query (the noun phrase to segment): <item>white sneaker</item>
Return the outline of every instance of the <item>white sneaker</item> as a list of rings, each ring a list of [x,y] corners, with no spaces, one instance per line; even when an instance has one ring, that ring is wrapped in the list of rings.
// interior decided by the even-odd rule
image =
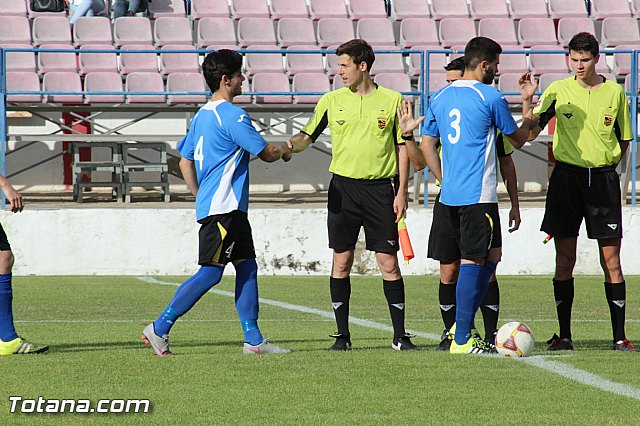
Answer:
[[[243,353],[246,354],[255,354],[272,353],[277,354],[290,353],[291,350],[283,348],[269,342],[266,338],[263,342],[257,345],[252,345],[248,343],[244,342]]]
[[[158,356],[171,356],[172,354],[169,349],[169,342],[168,335],[158,336],[155,332],[154,325],[155,324],[151,323],[144,329],[141,336],[145,343],[146,344],[150,345],[154,352]]]

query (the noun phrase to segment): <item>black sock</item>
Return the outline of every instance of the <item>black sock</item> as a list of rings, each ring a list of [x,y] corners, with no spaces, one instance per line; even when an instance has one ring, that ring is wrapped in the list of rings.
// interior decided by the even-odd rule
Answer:
[[[567,280],[559,280],[553,279],[554,295],[560,331],[560,338],[566,338],[571,339],[571,317],[572,305],[574,297],[574,277]]]
[[[439,288],[439,303],[442,319],[446,330],[450,330],[455,322],[456,308],[456,287],[457,283],[446,284],[440,281]]]
[[[625,281],[616,284],[605,282],[604,284],[606,297],[609,307],[611,318],[614,343],[625,339],[625,316],[626,294],[626,284]]]
[[[405,302],[404,283],[402,278],[393,281],[383,280],[383,287],[385,296],[388,303],[392,322],[394,330],[394,337],[400,337],[406,335],[404,326],[405,318]]]
[[[349,319],[349,302],[351,290],[350,277],[342,278],[336,278],[330,277],[330,289],[332,304],[338,330],[338,334],[349,336],[348,317]]]
[[[488,341],[493,339],[493,334],[497,331],[497,327],[499,314],[499,310],[500,296],[498,283],[497,280],[489,283],[488,289],[480,307],[482,314],[484,323],[485,335],[485,340]]]

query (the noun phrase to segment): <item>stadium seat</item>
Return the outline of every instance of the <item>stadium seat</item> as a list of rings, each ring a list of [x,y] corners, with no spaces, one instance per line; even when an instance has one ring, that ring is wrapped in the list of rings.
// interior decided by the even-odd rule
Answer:
[[[36,61],[34,52],[5,52],[5,67],[8,72],[36,72]],[[29,44],[2,44],[0,47],[5,48],[25,48],[30,49],[33,47]]]
[[[526,54],[524,53],[512,54],[508,54],[504,53],[500,55],[500,60],[498,69],[500,74],[505,73],[523,73],[528,72],[528,67],[526,58]],[[502,45],[503,52],[509,50],[522,50],[522,46],[512,45],[513,46],[506,45]]]
[[[344,0],[309,0],[309,10],[311,18],[315,20],[319,20],[325,18],[347,18],[348,16],[346,5]]]
[[[432,45],[439,44],[438,33],[435,21],[428,18],[407,18],[402,20],[400,24],[399,41],[399,45],[403,48],[410,48],[413,46],[421,44],[427,44]]]
[[[284,71],[282,54],[278,53],[246,53],[245,57],[246,71],[249,76],[259,73],[277,73],[282,74]],[[274,45],[253,45],[246,48],[249,50],[280,50],[280,48]]]
[[[229,18],[217,17],[204,17],[197,22],[197,34],[196,39],[198,48],[203,48],[212,45],[222,45],[237,46],[237,42],[233,20]]]
[[[352,20],[359,20],[365,18],[387,18],[387,14],[385,8],[385,3],[382,1],[360,0],[350,0],[347,4],[347,9],[349,16]]]
[[[237,20],[244,18],[270,18],[269,8],[266,0],[231,0],[231,17]]]
[[[599,60],[596,64],[596,72],[600,74],[609,74],[611,71],[608,65],[605,54],[601,54]],[[570,62],[569,64],[569,68],[570,66]]]
[[[17,16],[0,16],[0,44],[32,44],[31,30],[28,18]]]
[[[585,2],[584,0],[549,0],[548,5],[549,16],[554,19],[557,19],[571,17],[587,17],[587,12]]]
[[[383,46],[396,46],[392,21],[386,18],[364,18],[357,21],[356,32],[356,37],[367,41],[370,45]]]
[[[631,17],[632,15],[628,0],[591,0],[591,18],[593,19],[600,20],[609,17]]]
[[[233,102],[236,103],[247,104],[252,102],[252,96],[250,95],[241,95],[234,97]],[[242,82],[242,93],[246,93],[250,92],[250,88],[249,81],[250,80],[246,79]],[[209,90],[207,87],[207,91]]]
[[[479,21],[478,31],[478,35],[490,38],[501,44],[506,44],[513,45],[518,44],[515,28],[512,20],[508,18],[484,18]]]
[[[539,75],[547,73],[567,73],[569,69],[567,62],[566,55],[549,53],[530,53],[530,67],[532,74]],[[547,45],[536,45],[531,46],[531,50],[555,50],[553,51],[562,50],[559,46]]]
[[[348,40],[354,39],[355,35],[351,19],[346,18],[323,18],[318,21],[317,32],[317,40],[320,47],[325,48],[329,46],[337,46]]]
[[[444,67],[447,65],[447,55],[443,53],[431,53],[429,56],[429,73],[445,73]],[[409,55],[409,74],[413,76],[420,76],[421,67],[421,54],[414,53]],[[441,50],[442,47],[435,45],[417,45],[412,48],[420,50]]]
[[[136,72],[147,72],[158,73],[158,67],[157,54],[152,52],[147,53],[143,52],[126,52],[130,50],[155,50],[154,46],[141,44],[129,44],[121,47],[120,62],[120,71],[122,75],[125,75]]]
[[[75,72],[47,72],[43,78],[43,91],[48,92],[81,92],[82,88],[80,76]],[[44,103],[83,103],[83,96],[80,94],[44,94]]]
[[[214,44],[203,47],[203,48],[207,50],[219,50],[224,49],[233,50],[237,50],[239,46],[235,45],[234,45]]]
[[[431,14],[434,19],[439,20],[446,18],[469,18],[469,12],[466,0],[431,0]]]
[[[186,17],[185,3],[184,0],[154,0],[149,2],[148,11],[149,16],[153,19],[157,19],[161,17]]]
[[[505,0],[470,0],[469,6],[471,17],[477,20],[485,18],[509,18],[509,13],[506,2]]]
[[[334,53],[326,53],[326,64],[325,73],[330,76],[332,76],[338,72],[338,56]],[[335,50],[339,46],[328,46],[326,50]]]
[[[379,73],[404,73],[405,71],[404,59],[401,53],[396,54],[394,53],[375,53],[375,60],[369,74],[373,76]],[[400,48],[387,46],[373,46],[374,50],[388,50],[399,51]]]
[[[25,0],[0,0],[0,16],[16,16],[27,17],[27,6]]]
[[[466,44],[456,44],[449,47],[453,51],[457,51],[460,53],[450,53],[449,58],[450,62],[451,61],[459,57],[463,57],[464,55],[464,51],[466,47]]]
[[[84,79],[84,92],[123,92],[122,77],[116,72],[89,72]],[[109,95],[104,95],[90,94],[85,94],[85,103],[124,103],[125,95],[117,95],[113,94]]]
[[[33,45],[37,47],[43,44],[58,43],[67,44],[71,45],[72,40],[69,21],[65,16],[37,16],[32,23],[32,33]]]
[[[332,90],[336,90],[345,87],[343,82],[342,77],[336,74],[336,75],[333,76],[332,81]]]
[[[102,53],[88,52],[84,50],[112,50],[115,48],[111,45],[105,44],[85,44],[80,48],[78,64],[79,64],[80,75],[84,75],[93,72],[118,72],[118,65],[117,56],[115,52]]]
[[[191,0],[191,13],[190,15],[192,19],[197,20],[207,17],[217,17],[230,18],[230,13],[229,6],[226,0]]]
[[[631,6],[632,14],[637,18],[639,18],[640,16],[640,0],[632,0],[630,4]]]
[[[325,73],[301,73],[294,76],[292,82],[293,92],[321,92],[325,93],[331,90],[329,78]],[[322,95],[293,95],[293,102],[296,104],[314,104],[318,102],[321,96]]]
[[[448,48],[453,45],[460,44],[465,44],[471,39],[477,36],[474,22],[472,19],[464,18],[445,18],[440,21],[439,32],[439,38],[441,43],[444,48]]]
[[[520,88],[519,85],[519,80],[522,73],[502,73],[498,79],[498,90],[504,93],[510,92],[514,92],[519,93]],[[504,95],[507,102],[511,104],[522,104],[522,99],[520,95]]]
[[[26,2],[27,6],[28,17],[31,19],[42,16],[60,16],[67,17],[67,13],[66,11],[58,12],[36,12],[32,10],[31,9],[31,1],[29,0]]]
[[[245,47],[251,45],[276,45],[276,37],[272,20],[268,18],[241,18],[238,23],[238,42],[241,47]]]
[[[203,76],[197,72],[175,72],[168,75],[166,84],[168,92],[208,92]],[[185,95],[167,94],[167,103],[170,104],[186,103],[195,104],[204,104],[207,100],[206,94],[198,95],[195,94]]]
[[[252,83],[252,92],[290,92],[289,79],[285,74],[269,73],[260,73],[253,76]],[[292,103],[292,95],[263,95],[255,95],[256,103],[264,103],[268,104],[277,103]]]
[[[624,76],[630,73],[631,69],[631,53],[614,53],[613,58],[613,70],[616,75],[620,76]],[[640,50],[640,43],[636,44],[628,45],[620,45],[616,46],[616,50]],[[638,68],[640,71],[640,64],[638,64]]]
[[[323,59],[321,54],[285,54],[286,71],[289,76],[301,73],[311,73],[324,72],[324,68]],[[297,45],[287,48],[287,50],[318,50],[319,48],[314,45]]]
[[[428,90],[430,93],[437,92],[448,84],[446,80],[446,74],[442,73],[436,74],[429,74],[429,85]],[[421,79],[420,77],[419,84],[420,84]]]
[[[159,94],[149,95],[129,94],[125,96],[128,103],[165,103],[164,84],[162,76],[156,72],[134,72],[127,75],[125,85],[125,92],[154,92]]]
[[[272,20],[279,20],[285,18],[309,18],[309,11],[305,0],[271,0],[269,7]]]
[[[374,78],[374,82],[379,85],[386,88],[400,92],[410,92],[414,91],[412,88],[409,76],[404,73],[379,73]],[[414,102],[414,97],[411,95],[403,95],[405,101]]]
[[[163,46],[161,50],[185,50],[194,51],[194,53],[160,53],[160,68],[161,74],[165,75],[175,73],[199,73],[200,69],[199,58],[193,46],[177,45],[168,45]]]
[[[619,44],[635,44],[640,43],[640,32],[638,28],[638,22],[635,18],[629,17],[613,17],[611,18],[605,18],[602,23],[602,30],[601,45],[604,47],[613,47]]]
[[[167,44],[178,45],[187,45],[191,46],[193,43],[192,31],[189,19],[185,17],[164,16],[156,19],[154,25],[154,33],[155,45],[159,48]]]
[[[39,76],[34,72],[7,72],[6,79],[6,91],[41,91]],[[19,102],[36,103],[41,102],[42,98],[40,94],[14,94],[16,95],[8,94],[6,101],[9,103]]]
[[[128,44],[138,44],[153,45],[153,39],[150,21],[144,17],[121,17],[116,19],[113,28],[115,45],[118,47]]]
[[[557,40],[554,22],[549,18],[523,18],[519,21],[518,30],[518,38],[522,46],[527,47],[538,44],[545,44],[549,45],[553,44],[557,44]]]
[[[552,82],[557,80],[561,80],[572,76],[572,73],[547,73],[540,76],[539,83],[539,90],[542,92],[547,89]]]
[[[557,37],[560,45],[566,48],[568,45],[572,37],[576,34],[583,31],[595,34],[595,28],[593,20],[587,17],[571,17],[567,18],[563,18],[558,21]]]
[[[113,39],[110,20],[105,17],[79,17],[76,21],[72,31],[73,33],[74,46],[79,47],[88,44],[113,44]]]
[[[39,52],[37,60],[38,68],[38,72],[41,74],[52,72],[61,72],[66,71],[77,72],[77,65],[76,54],[73,52]],[[75,49],[70,44],[54,43],[44,44],[39,47],[42,49]]]
[[[403,20],[409,18],[430,18],[431,16],[427,0],[396,0],[391,3],[391,18],[396,21]]]
[[[285,48],[294,45],[310,45],[318,43],[317,42],[312,19],[306,18],[283,18],[278,21],[277,28],[277,40],[281,47]]]
[[[547,4],[545,0],[510,0],[508,5],[510,14],[513,20],[518,20],[526,17],[529,18],[545,18],[549,16],[547,8]]]

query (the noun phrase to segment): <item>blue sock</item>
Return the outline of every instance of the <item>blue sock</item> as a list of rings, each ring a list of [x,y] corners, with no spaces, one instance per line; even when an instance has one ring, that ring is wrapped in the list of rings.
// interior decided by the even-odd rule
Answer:
[[[236,272],[235,302],[238,314],[244,333],[244,341],[252,345],[260,344],[264,339],[257,324],[259,309],[259,302],[257,276],[257,264],[255,259],[247,259],[235,266]]]
[[[5,342],[13,340],[19,337],[15,330],[13,321],[12,304],[12,273],[7,274],[0,274],[0,339]]]
[[[474,306],[478,291],[477,285],[482,267],[476,264],[461,264],[456,291],[456,329],[454,339],[457,344],[461,345],[465,344],[469,340],[471,333],[471,327],[475,314]]]
[[[492,262],[486,261],[484,265],[482,266],[480,274],[478,278],[478,293],[474,305],[474,312],[477,312],[480,306],[486,295],[487,290],[489,285],[489,281],[491,277],[495,272],[498,264]]]
[[[223,266],[211,266],[207,265],[201,267],[194,275],[181,284],[167,307],[154,322],[154,329],[156,334],[160,336],[167,335],[177,319],[189,311],[205,293],[220,281],[224,270]]]

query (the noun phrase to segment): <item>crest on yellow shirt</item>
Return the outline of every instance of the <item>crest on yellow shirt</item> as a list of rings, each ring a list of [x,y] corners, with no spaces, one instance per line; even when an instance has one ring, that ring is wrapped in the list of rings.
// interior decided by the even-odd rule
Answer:
[[[378,128],[382,130],[385,129],[387,122],[387,121],[386,117],[382,116],[377,118]]]
[[[613,120],[613,116],[610,114],[605,114],[604,117],[604,124],[605,126],[609,126],[612,124]]]

